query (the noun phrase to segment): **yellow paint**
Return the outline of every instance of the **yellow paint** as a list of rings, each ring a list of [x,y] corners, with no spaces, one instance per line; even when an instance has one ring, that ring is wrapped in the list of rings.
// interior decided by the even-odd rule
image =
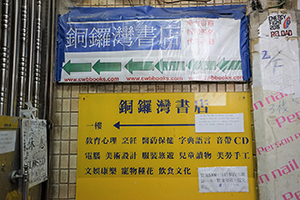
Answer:
[[[226,106],[226,93],[195,93],[195,98],[196,100],[203,99],[208,100],[209,102],[209,106]]]
[[[22,198],[22,193],[19,193],[15,190],[7,194],[6,199],[7,200],[21,200]],[[30,196],[28,194],[27,200],[30,200]]]
[[[18,119],[17,117],[1,116],[0,117],[0,129],[14,129],[18,128]]]
[[[121,199],[139,200],[168,199],[199,199],[224,200],[228,199],[245,200],[255,199],[255,190],[253,172],[252,144],[250,110],[250,98],[249,93],[140,93],[136,94],[81,94],[79,102],[78,156],[77,167],[77,183],[76,200]],[[197,167],[215,167],[217,166],[248,166],[249,193],[232,192],[222,193],[199,193]],[[118,129],[112,125],[118,122],[122,125],[145,124],[195,124],[195,101],[198,101],[196,105],[201,106],[200,98],[208,103],[208,114],[243,113],[245,133],[195,133],[195,126],[126,126],[122,126]],[[151,101],[151,113],[138,112],[138,105],[140,100]],[[157,106],[158,100],[169,100],[171,104],[169,113],[161,110],[157,114]],[[119,112],[119,106],[122,101],[132,101],[132,113]],[[181,100],[189,105],[188,113],[177,113]],[[218,159],[218,152],[231,152],[233,156],[229,159]],[[218,137],[230,137],[232,140],[230,144],[217,144]],[[239,141],[243,136],[249,139],[249,144],[235,144],[233,140]],[[142,144],[143,137],[153,141],[157,140],[157,144]],[[166,157],[168,152],[174,152],[174,159],[167,159],[162,156],[164,152]],[[211,159],[204,159],[204,152],[212,153]],[[142,159],[143,152],[149,152],[149,159]],[[94,154],[100,151],[100,159],[93,159]],[[167,169],[166,174],[159,174],[159,168]],[[153,175],[147,175],[148,168],[153,168]],[[166,144],[169,138],[173,138],[173,144]],[[129,159],[122,159],[122,156],[126,156],[126,152],[129,153]],[[114,159],[114,155],[118,155],[120,152],[121,159]],[[235,152],[240,152],[240,157],[235,159]],[[116,168],[116,174],[111,173],[110,168]],[[122,172],[128,168],[128,175],[123,175]],[[205,114],[205,108],[200,108],[201,114]],[[151,159],[151,152],[154,157],[156,152],[157,159]],[[145,175],[138,173],[145,168]],[[130,144],[122,144],[128,138]],[[173,167],[173,174],[167,171]],[[112,143],[116,137],[116,144]],[[180,168],[182,174],[177,173]],[[202,151],[203,158],[200,156]],[[244,159],[247,154],[248,158]]]

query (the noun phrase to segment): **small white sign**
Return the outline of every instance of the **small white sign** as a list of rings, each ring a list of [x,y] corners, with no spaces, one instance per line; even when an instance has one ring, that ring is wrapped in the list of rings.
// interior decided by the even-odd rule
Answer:
[[[47,171],[47,132],[47,125],[46,120],[38,120],[22,119],[22,142],[23,140],[22,149],[22,153],[23,157],[22,162],[22,166],[27,163],[29,170],[29,188],[39,184],[46,180],[48,176]]]
[[[15,151],[16,134],[16,131],[14,130],[11,130],[7,131],[0,131],[0,154],[2,154]]]
[[[290,14],[275,13],[271,13],[265,21],[260,25],[259,30],[259,37],[262,38],[278,38],[293,37],[297,37],[297,31],[296,22],[292,17]]]
[[[198,168],[199,191],[199,193],[204,193],[227,192],[249,192],[249,190],[247,168],[248,167],[245,166],[241,167],[216,167]]]
[[[298,92],[300,78],[299,73],[299,49],[297,40],[287,40],[284,38],[279,38],[275,40],[266,38],[261,38],[259,41],[259,50],[261,57],[260,64],[260,68],[257,69],[261,75],[261,82],[264,90],[276,91],[289,94],[295,93],[297,97],[299,94],[299,90]]]
[[[195,131],[196,133],[217,132],[244,132],[244,122],[243,113],[237,113],[235,114],[201,114],[195,115]]]

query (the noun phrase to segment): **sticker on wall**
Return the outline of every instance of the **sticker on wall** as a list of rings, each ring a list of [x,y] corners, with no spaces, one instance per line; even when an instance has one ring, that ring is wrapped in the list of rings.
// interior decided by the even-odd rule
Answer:
[[[264,37],[271,38],[293,37],[297,37],[297,30],[296,26],[297,22],[293,20],[291,14],[273,13],[271,13],[265,21],[259,28],[259,37],[264,38]]]

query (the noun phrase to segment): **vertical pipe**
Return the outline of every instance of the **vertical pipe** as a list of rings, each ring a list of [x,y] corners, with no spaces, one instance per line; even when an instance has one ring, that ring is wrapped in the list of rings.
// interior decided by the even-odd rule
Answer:
[[[0,17],[0,22],[2,22],[2,6],[3,2],[1,0],[0,3],[0,12],[1,10]],[[2,40],[1,34],[2,32],[2,28],[0,24],[0,43],[3,43],[1,42]]]
[[[35,55],[34,75],[33,89],[33,96],[32,101],[33,107],[39,108],[39,104],[40,84],[41,78],[41,61],[42,35],[41,23],[42,19],[42,2],[41,0],[37,0],[36,3],[36,10],[37,14],[36,21],[36,28]]]
[[[7,97],[8,78],[9,70],[9,54],[10,48],[9,50],[10,42],[10,0],[3,0],[2,5],[2,10],[1,33],[2,40],[1,41],[1,61],[0,70],[1,68],[0,75],[0,115],[6,115]]]
[[[26,100],[26,88],[27,68],[27,47],[28,43],[27,39],[28,23],[27,25],[28,13],[28,1],[26,0],[22,0],[21,3],[21,25],[20,46],[20,56],[19,63],[18,88],[17,109],[17,115],[20,115],[20,110],[24,108],[24,104]]]
[[[49,99],[48,106],[48,117],[46,118],[50,119],[50,124],[52,121],[52,116],[53,90],[53,80],[54,74],[53,70],[54,66],[55,63],[54,63],[56,52],[56,32],[57,30],[55,25],[57,24],[56,11],[56,1],[58,0],[52,0],[52,4],[51,17],[52,18],[51,25],[51,47],[50,62],[49,77],[50,77],[48,82],[49,84],[49,88],[48,101]]]
[[[30,54],[28,56],[28,64],[27,83],[27,102],[32,101],[32,97],[33,91],[32,86],[33,88],[33,76],[34,68],[35,50],[35,38],[35,0],[29,0],[29,4],[30,6],[29,10],[30,16],[30,23],[28,27],[29,27],[29,43],[29,47],[28,52],[30,52]]]
[[[48,8],[49,15],[48,16],[49,30],[48,32],[50,33],[48,37],[49,37],[50,44],[49,55],[49,60],[48,58],[49,64],[48,71],[45,72],[48,74],[47,79],[48,81],[46,82],[49,93],[45,94],[45,100],[46,104],[44,106],[46,107],[45,112],[44,116],[45,114],[48,124],[51,125],[53,121],[52,116],[52,109],[53,87],[53,67],[55,58],[56,40],[56,26],[57,22],[56,13],[56,1],[58,0],[48,0],[49,5]],[[47,131],[49,132],[48,136],[48,153],[52,147],[52,145],[50,141],[50,136],[53,131],[53,129],[49,125]],[[44,197],[47,197],[49,193],[50,189],[50,182],[48,182],[47,185],[47,189],[45,193],[44,192]],[[48,173],[50,173],[51,160],[50,160],[48,155]]]
[[[52,20],[51,13],[52,15],[51,10],[52,3],[51,5],[51,0],[48,0],[42,4],[42,19],[43,23],[42,30],[43,30],[42,35],[42,42],[44,51],[42,51],[42,58],[43,67],[41,70],[41,74],[44,74],[40,77],[42,78],[41,85],[40,87],[44,87],[40,90],[41,95],[40,96],[39,117],[39,118],[43,119],[47,119],[48,100],[49,84],[49,75],[50,77],[49,70],[50,60],[49,60],[51,52],[51,35],[52,37],[51,28],[51,18]]]
[[[10,97],[9,99],[10,103],[8,111],[8,115],[11,116],[16,116],[16,96],[17,86],[16,82],[18,79],[18,75],[17,71],[18,67],[18,56],[19,50],[18,52],[19,38],[19,19],[20,15],[19,8],[20,8],[19,4],[19,0],[15,0],[12,5],[12,6],[14,10],[13,12],[14,16],[13,23],[13,32],[12,34],[13,40],[11,41],[12,45],[11,65],[11,72],[10,79],[11,77],[10,84]]]
[[[23,170],[23,176],[22,191],[22,200],[27,200],[28,198],[27,199],[28,195],[28,188],[29,178],[28,169],[28,165],[29,164],[25,163],[22,172]]]

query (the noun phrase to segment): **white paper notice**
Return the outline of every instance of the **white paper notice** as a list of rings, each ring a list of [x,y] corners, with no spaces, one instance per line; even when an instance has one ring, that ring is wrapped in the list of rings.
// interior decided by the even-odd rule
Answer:
[[[0,131],[0,154],[6,153],[10,152],[15,151],[16,134],[16,132],[15,130],[11,130],[9,131]]]
[[[22,148],[23,153],[23,157],[22,164],[27,163],[29,168],[29,188],[30,188],[41,183],[47,179],[48,175],[47,170],[48,172],[47,165],[48,167],[47,158],[47,125],[46,120],[36,120],[22,119],[22,130],[23,150]]]
[[[199,189],[199,193],[204,193],[227,192],[249,192],[248,177],[247,170],[247,166],[242,166],[244,167],[214,167],[202,168],[198,168]]]
[[[298,40],[294,39],[287,40],[284,38],[272,39],[266,38],[262,38],[259,40],[260,54],[261,58],[260,65],[260,71],[262,78],[261,82],[263,86],[263,90],[267,90],[276,91],[289,94],[296,93],[297,90],[294,88],[299,88],[300,73],[299,70],[299,53]]]
[[[237,113],[235,114],[203,114],[195,115],[195,132],[197,133],[212,132],[244,132],[244,122],[243,113]]]

